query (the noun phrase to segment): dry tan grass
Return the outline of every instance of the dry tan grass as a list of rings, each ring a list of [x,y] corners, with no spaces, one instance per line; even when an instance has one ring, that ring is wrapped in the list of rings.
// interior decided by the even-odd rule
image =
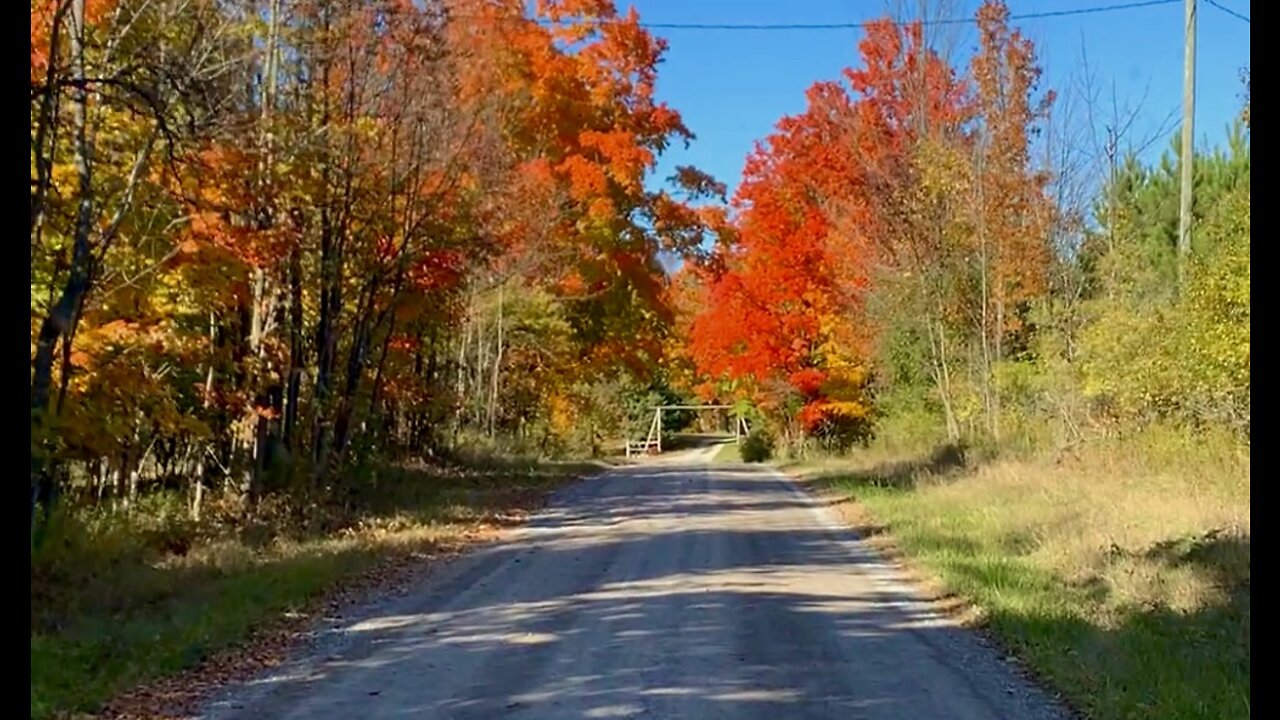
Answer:
[[[954,468],[934,457],[910,459],[875,448],[852,458],[821,460],[793,467],[826,495],[854,501],[837,505],[844,517],[888,552],[899,555],[935,596],[967,605],[971,619],[981,618],[1080,705],[1099,717],[1232,717],[1247,705],[1250,550],[1249,458],[1246,450],[1225,439],[1154,431],[1139,438],[1090,445],[1067,457],[997,459]]]

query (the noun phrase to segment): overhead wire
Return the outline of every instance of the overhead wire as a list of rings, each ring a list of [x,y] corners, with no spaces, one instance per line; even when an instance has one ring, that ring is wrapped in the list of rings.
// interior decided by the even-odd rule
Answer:
[[[866,21],[835,23],[759,24],[654,22],[640,21],[639,25],[645,29],[662,30],[750,31],[811,31],[861,29],[875,21]],[[1136,0],[1138,1],[1074,9],[1010,14],[1009,20],[1014,21],[1084,15],[1166,5],[1184,1],[1180,0]],[[969,24],[978,22],[975,17],[941,18],[919,20],[921,24],[927,26]],[[562,23],[546,19],[538,19],[541,24],[554,26]]]
[[[1237,18],[1251,24],[1250,22],[1250,18],[1219,3],[1214,0],[1206,0],[1206,2],[1221,11]]]

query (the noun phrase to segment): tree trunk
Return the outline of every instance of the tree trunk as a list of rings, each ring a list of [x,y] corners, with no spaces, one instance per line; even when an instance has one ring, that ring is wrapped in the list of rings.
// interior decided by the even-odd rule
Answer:
[[[364,312],[360,312],[361,319],[355,330],[347,360],[345,385],[342,397],[338,401],[338,407],[334,421],[332,450],[335,454],[334,461],[340,462],[350,437],[356,400],[366,364],[371,332],[371,321],[368,316],[371,300]]]
[[[1003,289],[997,284],[998,293],[996,299],[994,337],[994,363],[991,380],[992,386],[992,406],[991,429],[993,440],[999,442],[1001,435],[1001,406],[1000,389],[995,375],[1003,358],[1004,315],[1005,307],[1003,300]]]
[[[284,406],[283,444],[290,453],[296,453],[296,430],[299,414],[300,389],[304,364],[302,279],[300,237],[290,252],[288,271],[288,282],[290,298],[289,331],[289,371]]]
[[[500,374],[504,348],[503,344],[504,338],[504,319],[503,315],[504,307],[504,286],[499,286],[496,335],[496,350],[491,379],[491,387],[488,417],[488,430],[491,437],[495,434],[500,383]]]
[[[393,312],[379,352],[379,358],[375,369],[374,382],[368,409],[368,413],[370,417],[377,415],[385,376],[385,367],[389,352],[389,349],[396,326],[394,313]]]
[[[251,505],[255,505],[260,495],[267,419],[261,411],[266,407],[267,396],[258,389],[261,383],[261,364],[266,327],[267,299],[266,273],[263,268],[257,267],[253,269],[252,291],[250,303],[250,334],[248,339],[249,359],[252,369],[245,375],[252,397],[244,410],[245,434],[242,438],[243,458],[243,490],[247,495]]]
[[[927,323],[933,357],[935,384],[938,390],[940,399],[943,406],[945,422],[949,441],[956,442],[960,436],[959,426],[954,410],[944,324],[939,320],[935,329],[934,322],[931,318]]]
[[[192,481],[193,488],[191,510],[191,519],[195,522],[199,522],[201,518],[202,505],[204,490],[204,461],[203,456],[196,464]]]
[[[320,311],[316,333],[317,356],[314,401],[316,421],[313,437],[314,460],[318,470],[326,461],[327,442],[325,420],[331,400],[332,377],[336,359],[337,333],[337,321],[342,305],[341,283],[342,275],[340,244],[334,236],[335,232],[327,211],[322,210]]]
[[[475,303],[475,295],[474,290],[470,295],[467,307],[467,311],[463,323],[463,332],[458,351],[456,386],[456,394],[460,410],[454,422],[455,431],[460,427],[465,417],[465,406],[463,402],[466,395],[466,386],[469,369],[467,361],[467,349],[469,345],[473,322]]]
[[[56,133],[57,103],[59,96],[54,83],[60,52],[63,21],[71,3],[66,0],[58,0],[52,16],[48,55],[50,59],[47,65],[44,83],[45,90],[40,99],[32,145],[36,177],[30,197],[30,214],[29,235],[33,256],[41,241],[45,215],[45,202],[52,185],[52,168],[57,135],[51,140],[50,135]]]
[[[84,39],[85,29],[85,0],[72,0],[70,46],[72,77],[76,82],[71,91],[71,103],[74,134],[74,164],[78,181],[78,198],[70,272],[60,297],[41,323],[33,365],[31,393],[31,412],[32,434],[42,450],[31,454],[31,526],[34,531],[38,504],[44,504],[48,513],[54,497],[54,475],[48,454],[52,449],[45,434],[45,415],[49,409],[55,351],[58,342],[69,334],[91,282],[93,258],[90,243],[95,207],[92,183],[93,153],[88,126],[88,92],[86,80]]]
[[[485,319],[482,313],[478,313],[475,344],[476,361],[474,365],[475,373],[471,381],[470,395],[472,396],[472,421],[479,430],[484,431],[484,409],[485,405],[484,392],[485,379],[487,367],[487,352],[488,346],[485,336]]]
[[[981,368],[980,379],[983,402],[983,407],[989,429],[991,424],[993,408],[990,383],[992,369],[991,352],[991,341],[988,317],[988,299],[985,257],[981,268],[982,282],[982,306],[979,332],[981,356]]]

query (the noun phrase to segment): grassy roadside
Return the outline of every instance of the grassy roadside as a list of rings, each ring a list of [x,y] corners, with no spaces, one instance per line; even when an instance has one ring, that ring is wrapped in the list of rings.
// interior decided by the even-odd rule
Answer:
[[[714,463],[732,463],[741,462],[741,458],[739,445],[732,442],[722,444],[713,456],[711,461]]]
[[[66,521],[32,562],[31,717],[43,718],[96,710],[119,693],[205,662],[219,662],[219,652],[250,639],[256,632],[291,615],[297,618],[346,588],[376,582],[399,566],[456,551],[538,506],[549,491],[574,478],[604,469],[602,464],[500,462],[474,467],[400,469],[381,473],[375,490],[338,517],[300,526],[266,510],[257,524],[232,526],[213,519],[194,529],[179,521],[155,523],[166,515],[153,508],[135,514],[150,525],[89,516]]]
[[[977,463],[947,451],[912,459],[872,450],[852,458],[795,464],[785,468],[818,491],[857,501],[840,505],[847,518],[887,551],[900,557],[935,589],[958,600],[1004,644],[1089,716],[1100,719],[1143,718],[1247,718],[1250,711],[1250,561],[1249,460],[1239,449],[1164,436],[1110,447],[1097,446],[1070,460],[1010,459]]]

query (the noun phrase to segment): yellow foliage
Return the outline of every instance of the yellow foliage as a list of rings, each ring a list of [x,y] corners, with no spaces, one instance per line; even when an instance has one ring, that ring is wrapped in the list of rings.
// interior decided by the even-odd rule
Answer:
[[[551,394],[547,400],[549,424],[553,432],[558,436],[563,437],[569,435],[573,430],[577,415],[573,401],[564,394],[559,392]]]

